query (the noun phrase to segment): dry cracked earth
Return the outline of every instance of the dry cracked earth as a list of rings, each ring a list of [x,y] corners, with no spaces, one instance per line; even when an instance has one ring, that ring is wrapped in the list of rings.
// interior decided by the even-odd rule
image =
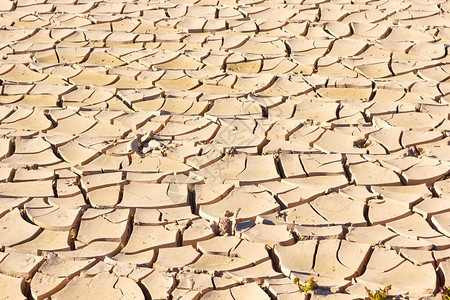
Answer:
[[[443,0],[272,0],[169,0],[165,1],[117,0],[0,0],[0,299],[326,299],[366,298],[366,287],[372,290],[391,285],[390,295],[402,298],[437,298],[438,287],[450,284],[450,121],[450,2]],[[292,279],[306,280],[312,276],[317,283],[316,293],[304,294]]]

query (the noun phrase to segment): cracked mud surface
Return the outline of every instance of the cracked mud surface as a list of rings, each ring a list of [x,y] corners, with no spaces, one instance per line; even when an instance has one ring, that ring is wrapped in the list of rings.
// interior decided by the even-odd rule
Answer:
[[[439,286],[450,285],[450,160],[449,152],[450,110],[450,3],[444,0],[272,1],[246,0],[242,1],[174,0],[166,1],[0,0],[0,299],[336,299],[365,298],[365,287],[373,290],[391,285],[390,295],[406,298],[436,297]],[[306,280],[312,276],[318,284],[317,294],[302,293],[292,279]]]

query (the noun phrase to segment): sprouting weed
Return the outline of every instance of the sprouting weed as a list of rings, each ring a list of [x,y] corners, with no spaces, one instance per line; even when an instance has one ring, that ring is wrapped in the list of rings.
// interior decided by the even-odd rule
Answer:
[[[312,277],[307,280],[303,281],[301,281],[297,278],[294,278],[293,282],[304,292],[307,293],[313,291],[317,288],[317,285],[313,277]]]
[[[440,291],[439,294],[440,294],[442,299],[445,300],[450,300],[450,287],[444,286],[442,287],[440,287]]]
[[[369,296],[365,298],[367,299],[372,300],[383,300],[387,299],[390,288],[391,290],[391,285],[389,285],[384,288],[385,289],[378,289],[374,291],[369,290],[366,286],[365,289],[368,295]]]

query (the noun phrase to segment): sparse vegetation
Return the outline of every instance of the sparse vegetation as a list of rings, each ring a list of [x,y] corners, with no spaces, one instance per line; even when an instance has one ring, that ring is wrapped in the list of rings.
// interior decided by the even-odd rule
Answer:
[[[439,293],[441,296],[443,300],[450,300],[450,287],[444,286],[442,287],[440,287],[440,291]]]
[[[314,291],[317,287],[317,283],[315,282],[313,277],[312,277],[307,280],[303,281],[301,281],[297,278],[294,278],[293,282],[304,292],[307,293]]]
[[[383,300],[387,299],[389,292],[390,288],[391,290],[391,285],[389,285],[382,289],[381,288],[374,291],[372,291],[366,287],[365,289],[368,295],[369,296],[365,298],[367,299],[372,300]]]

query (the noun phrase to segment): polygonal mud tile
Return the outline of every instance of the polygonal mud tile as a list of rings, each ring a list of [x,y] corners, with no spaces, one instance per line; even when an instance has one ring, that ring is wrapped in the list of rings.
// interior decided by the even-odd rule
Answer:
[[[354,243],[343,240],[341,242],[338,240],[324,240],[319,242],[319,244],[316,255],[316,262],[314,266],[314,271],[322,276],[343,279],[348,279],[357,275],[361,274],[363,267],[366,263],[369,257],[370,244],[362,244]],[[337,252],[337,256],[333,254]]]
[[[346,236],[346,239],[353,242],[364,243],[369,243],[373,245],[381,244],[385,241],[390,239],[398,234],[391,231],[385,227],[381,225],[373,225],[375,226],[363,227],[350,227],[348,232]]]
[[[421,250],[417,250],[405,249],[400,252],[405,258],[412,262],[416,265],[420,266],[425,264],[430,263],[434,264],[435,262],[434,258],[432,254],[432,251]]]
[[[315,188],[322,191],[326,193],[348,186],[348,181],[345,175],[341,174],[341,175],[317,176],[313,176],[304,178],[282,179],[282,183],[290,184],[293,185],[304,188],[306,187],[311,188]]]
[[[270,260],[267,249],[268,249],[267,244],[253,242],[249,242],[245,240],[241,240],[241,241],[235,248],[230,251],[230,256],[243,258],[252,261],[253,264],[258,264],[264,261]]]
[[[283,177],[287,178],[298,177],[306,177],[307,175],[304,170],[298,154],[286,154],[282,153],[279,157],[283,173]]]
[[[98,174],[87,176],[83,176],[81,179],[81,185],[86,192],[90,192],[96,189],[111,186],[119,185],[125,182],[122,179],[122,173],[120,172],[115,172],[113,173],[108,173]]]
[[[214,203],[220,200],[230,192],[234,187],[230,184],[196,184],[195,187],[195,196],[196,212],[198,212],[200,205]]]
[[[173,223],[180,223],[184,221],[193,222],[191,221],[200,219],[200,217],[191,213],[191,207],[189,206],[178,206],[180,207],[166,208],[162,208],[158,210],[161,212],[161,220],[162,222]]]
[[[155,270],[148,276],[141,281],[141,284],[146,288],[152,299],[164,299],[169,297],[170,293],[174,290],[176,285],[176,281],[173,275],[169,273],[162,272],[157,270]]]
[[[390,229],[397,233],[406,237],[414,239],[423,238],[431,238],[440,236],[441,234],[433,229],[427,221],[418,214],[415,213],[410,216],[394,221],[387,223],[386,226]]]
[[[212,274],[216,272],[222,272],[238,270],[244,268],[250,267],[253,264],[250,260],[243,258],[221,255],[203,254],[197,261],[190,265],[186,266],[186,269],[192,271],[199,271],[206,272]]]
[[[121,246],[121,242],[111,241],[95,241],[85,246],[81,247],[82,243],[77,243],[78,248],[73,251],[63,251],[57,252],[57,255],[64,258],[76,260],[83,260],[92,258],[99,259],[103,259],[107,256],[113,256],[117,254],[120,250]]]
[[[318,140],[314,142],[314,147],[322,151],[330,153],[331,152],[348,153],[352,153],[361,154],[366,153],[366,149],[360,147],[361,140],[360,138],[349,135],[342,134],[334,131],[327,130],[322,134]]]
[[[318,239],[316,240],[327,239],[338,239],[344,237],[344,231],[343,226],[339,225],[330,226],[322,227],[313,227],[298,225],[294,225],[293,231],[300,240],[313,240]]]
[[[209,300],[216,299],[233,300],[235,299],[231,294],[230,290],[228,289],[224,290],[214,290],[207,293],[202,297],[202,299]]]
[[[401,138],[401,142],[404,147],[409,147],[415,145],[434,142],[439,140],[442,139],[442,133],[438,131],[421,131],[423,132],[409,130],[411,131],[403,131],[402,137]]]
[[[218,236],[208,240],[197,243],[197,249],[204,254],[219,255],[225,255],[225,256],[229,255],[231,250],[235,248],[241,241],[239,238],[232,236]]]
[[[18,278],[0,274],[0,285],[2,288],[4,294],[2,295],[6,298],[17,299],[26,299],[25,294],[25,280],[22,278]]]
[[[14,180],[15,182],[24,181],[30,181],[34,180],[39,181],[51,180],[54,178],[54,174],[55,172],[51,170],[29,170],[22,168],[18,169],[17,169],[14,175]]]
[[[310,100],[312,101],[304,101],[296,105],[296,108],[293,117],[294,120],[299,120],[304,121],[309,120],[313,120],[317,122],[329,122],[335,120],[337,117],[336,112],[338,109],[339,104],[331,102],[321,102]]]
[[[0,270],[3,274],[16,277],[21,277],[26,279],[30,278],[44,261],[43,257],[30,254],[26,254],[15,252],[10,252],[0,263]]]
[[[122,200],[119,205],[120,207],[147,208],[153,208],[176,207],[180,205],[187,204],[188,198],[188,194],[187,185],[183,184],[150,184],[133,182],[123,187],[124,189]]]
[[[180,162],[164,157],[148,156],[141,158],[134,156],[130,165],[123,168],[124,171],[130,172],[147,173],[168,172],[187,173],[192,168]]]
[[[276,245],[274,248],[274,252],[279,261],[279,265],[281,270],[283,274],[289,277],[293,271],[310,273],[312,271],[315,254],[316,250],[317,242],[316,240],[311,240],[307,241],[300,241],[293,245],[289,246],[282,246]]]
[[[253,242],[264,243],[272,247],[277,244],[284,246],[293,244],[295,242],[294,238],[285,225],[272,225],[256,224],[256,225],[242,233],[241,237],[246,240]]]
[[[394,201],[410,209],[416,204],[420,202],[424,198],[431,197],[432,195],[431,193],[424,184],[419,185],[403,186],[372,186],[371,189],[374,192],[380,195],[385,199]]]
[[[286,216],[286,222],[293,223],[305,226],[320,226],[329,225],[330,223],[323,217],[314,210],[309,203],[298,205],[280,212]]]
[[[254,187],[247,190],[243,188],[241,189],[236,189],[232,191],[224,198],[220,201],[212,204],[205,205],[201,205],[199,212],[200,216],[208,220],[213,220],[217,222],[223,217],[226,211],[237,212],[237,221],[250,220],[254,220],[258,214],[266,214],[270,212],[278,211],[280,208],[278,204],[270,194],[258,188]]]
[[[425,130],[429,129],[434,128],[440,124],[444,120],[436,116],[432,116],[428,114],[416,112],[411,112],[409,113],[402,113],[383,116],[375,117],[374,120],[375,124],[385,122],[390,125],[395,127],[407,129],[418,130]]]
[[[255,281],[260,284],[263,281],[269,278],[280,278],[283,276],[281,273],[277,272],[273,269],[272,262],[268,260],[257,264],[257,265],[240,270],[226,272],[232,279],[240,283],[246,283]]]
[[[71,249],[69,245],[69,231],[62,231],[42,230],[38,236],[26,242],[11,247],[16,251],[33,254],[40,255],[44,252],[66,251],[70,251]]]
[[[411,215],[411,212],[409,208],[396,202],[388,200],[385,201],[381,200],[370,200],[368,203],[368,218],[371,225],[383,224],[384,226],[388,222],[400,219]]]
[[[156,260],[153,265],[153,268],[163,270],[173,270],[182,269],[186,266],[194,262],[199,258],[201,254],[195,250],[192,246],[184,246],[180,247],[164,248],[158,250],[158,256]]]
[[[213,107],[205,115],[216,117],[222,117],[253,116],[258,117],[262,116],[262,108],[257,104],[253,102],[247,101],[242,101],[235,99],[232,98],[228,99],[219,99],[215,101]]]
[[[207,240],[213,237],[214,235],[215,228],[212,224],[207,221],[203,219],[192,220],[192,223],[183,232],[183,242],[182,240],[183,245],[196,245],[197,242]]]
[[[110,264],[115,265],[119,267],[131,268],[146,267],[150,266],[156,259],[156,253],[154,249],[136,253],[126,253],[120,252],[113,256],[106,256],[104,260]]]
[[[392,249],[397,251],[401,249],[424,250],[430,250],[434,248],[435,246],[434,244],[424,239],[412,239],[401,235],[398,235],[390,239],[385,242],[385,245],[387,249]],[[438,236],[439,239],[442,236]]]
[[[180,235],[178,231],[173,230],[171,231],[166,229],[162,226],[143,226],[135,225],[128,241],[125,246],[122,250],[123,253],[127,253],[131,254],[154,249],[157,248],[174,247],[179,244]]]
[[[26,214],[31,221],[42,228],[49,230],[67,231],[75,227],[81,213],[80,209],[75,209],[61,208],[49,206],[45,208],[29,208],[25,205]]]
[[[175,288],[171,293],[172,297],[175,299],[199,299],[201,295],[199,291],[188,290]]]
[[[67,278],[71,278],[79,274],[84,269],[86,269],[95,264],[95,260],[78,261],[66,260],[59,258],[56,256],[52,256],[43,263],[31,281],[30,287],[32,295],[35,299],[42,299],[50,296],[62,289],[68,281]]]
[[[128,209],[121,209],[114,211],[108,209],[104,210],[98,209],[89,209],[82,215],[77,237],[77,241],[87,245],[93,242],[105,240],[119,242],[124,242],[129,230],[128,217],[130,213]]]
[[[237,131],[236,125],[232,128],[227,124],[222,126],[217,132],[213,140],[218,143],[217,148],[220,149],[222,148],[227,149],[233,147],[240,149],[241,148],[254,148],[258,151],[260,151],[266,139],[263,135],[255,135],[250,131]]]
[[[213,284],[212,277],[207,274],[198,274],[187,272],[181,272],[177,274],[177,279],[178,283],[177,288],[181,289],[199,291],[202,295],[208,292],[213,290]]]
[[[369,140],[373,140],[380,144],[390,152],[393,152],[398,151],[402,149],[402,144],[401,146],[400,142],[402,131],[398,128],[394,127],[392,128],[383,128],[380,130],[370,134],[369,136]]]
[[[395,173],[391,171],[376,164],[368,162],[358,164],[350,165],[350,171],[352,178],[357,185],[381,185],[385,186],[394,185],[402,185],[399,176]]]
[[[63,161],[55,155],[51,149],[48,149],[43,151],[35,153],[16,153],[2,160],[1,163],[6,166],[18,167],[35,166],[45,166],[52,167]]]
[[[422,161],[403,172],[402,175],[408,185],[413,185],[425,183],[425,184],[430,185],[441,178],[448,173],[450,169],[448,165],[434,160],[428,160],[422,159]]]
[[[412,294],[426,294],[434,292],[437,278],[432,264],[427,264],[420,266],[415,266],[408,261],[406,261],[398,255],[393,250],[381,250],[380,248],[376,247],[368,263],[366,270],[362,276],[358,277],[358,281],[372,286],[385,286],[388,284],[392,285],[392,293],[394,294],[408,291]],[[405,280],[405,276],[407,276],[408,280]]]
[[[449,200],[446,198],[426,198],[418,204],[413,207],[413,211],[418,213],[428,220],[434,215],[446,212],[450,210],[449,206],[448,208]]]
[[[267,300],[271,298],[255,283],[249,283],[251,284],[246,284],[234,287],[230,289],[231,294],[234,299],[248,299],[248,297],[255,297],[258,299],[265,299]]]
[[[112,270],[114,266],[103,261],[98,261],[95,265],[86,270],[84,270],[81,272],[81,276],[84,277],[92,277],[100,273],[110,273]]]
[[[343,174],[344,172],[342,162],[342,156],[339,154],[304,154],[299,156],[303,167],[308,175],[309,176],[334,175]]]
[[[86,148],[75,142],[72,141],[58,148],[58,150],[62,158],[69,163],[79,165],[84,165],[90,162],[100,155],[97,151],[90,149]]]
[[[28,241],[34,238],[38,235],[41,230],[38,226],[33,225],[27,222],[22,218],[18,209],[13,209],[12,211],[3,216],[0,220],[1,228],[1,237],[0,242],[1,246],[11,246]],[[14,234],[11,233],[14,232],[10,230],[15,227]]]
[[[55,299],[65,299],[68,297],[102,297],[113,298],[128,297],[136,299],[145,299],[143,292],[133,280],[123,277],[115,277],[117,276],[104,272],[106,273],[100,273],[92,277],[86,277],[76,276],[61,290],[51,297]],[[87,286],[91,287],[88,289],[84,288]]]
[[[356,226],[366,225],[366,221],[364,217],[364,202],[358,200],[354,200],[342,195],[338,193],[334,193],[319,197],[309,203],[312,207],[316,211],[329,222],[333,224],[352,224]]]
[[[432,216],[431,220],[433,225],[436,226],[437,229],[445,234],[445,235],[450,236],[449,224],[448,221],[450,217],[450,213],[446,212],[442,213],[440,213]]]
[[[116,206],[120,200],[120,196],[122,191],[121,185],[111,186],[103,188],[99,188],[91,191],[86,194],[87,199],[91,206],[98,208],[108,208]]]

